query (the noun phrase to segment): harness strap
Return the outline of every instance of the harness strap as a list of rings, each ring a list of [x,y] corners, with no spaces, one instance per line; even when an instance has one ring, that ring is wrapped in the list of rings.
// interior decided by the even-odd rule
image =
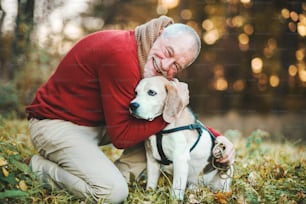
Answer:
[[[161,160],[158,162],[164,165],[168,165],[172,163],[172,161],[167,158],[163,150],[162,145],[162,138],[163,134],[166,134],[184,130],[192,130],[196,129],[198,132],[198,137],[196,141],[190,149],[190,152],[194,149],[200,140],[203,132],[203,129],[209,132],[214,145],[215,136],[201,123],[197,120],[195,120],[197,121],[193,124],[188,125],[174,128],[172,129],[163,130],[157,133],[156,136],[157,147]],[[213,144],[212,147],[213,149]]]
[[[158,160],[158,162],[164,165],[168,165],[172,163],[173,162],[169,160],[164,153],[163,149],[162,148],[162,132],[161,134],[160,132],[156,134],[156,138],[157,146],[158,151],[161,158],[161,160]]]

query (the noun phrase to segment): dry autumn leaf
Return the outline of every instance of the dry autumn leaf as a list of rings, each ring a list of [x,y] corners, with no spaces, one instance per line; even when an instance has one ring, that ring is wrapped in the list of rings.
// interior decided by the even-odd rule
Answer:
[[[215,201],[218,203],[223,204],[227,204],[229,199],[231,195],[231,192],[217,192],[215,195]]]
[[[9,155],[17,155],[18,153],[14,151],[12,151],[8,149],[7,148],[6,153]]]
[[[4,176],[6,177],[10,174],[9,173],[5,167],[2,167],[2,171]]]
[[[19,188],[23,191],[27,191],[28,188],[24,180],[21,180],[18,185],[19,185]]]
[[[4,166],[8,164],[8,163],[2,156],[0,159],[0,166]]]

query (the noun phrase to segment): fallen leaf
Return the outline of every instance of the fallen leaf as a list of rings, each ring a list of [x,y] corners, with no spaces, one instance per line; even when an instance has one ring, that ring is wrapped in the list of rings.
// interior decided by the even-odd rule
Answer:
[[[12,151],[8,149],[6,151],[8,155],[17,155],[18,153],[14,151]]]
[[[19,188],[23,191],[27,191],[28,188],[24,180],[21,180],[18,185],[19,185]]]
[[[215,199],[217,202],[218,203],[223,204],[227,204],[229,199],[231,195],[231,192],[217,192],[215,195]]]
[[[0,166],[4,166],[8,164],[8,163],[2,156],[0,159]]]
[[[5,167],[2,167],[2,171],[4,176],[6,177],[10,174],[9,173]]]

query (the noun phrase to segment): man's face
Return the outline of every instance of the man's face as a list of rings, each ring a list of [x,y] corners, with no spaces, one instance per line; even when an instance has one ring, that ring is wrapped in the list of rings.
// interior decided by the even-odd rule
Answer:
[[[195,52],[190,49],[192,44],[194,44],[194,39],[189,35],[178,35],[180,36],[169,38],[171,37],[158,37],[154,43],[150,51],[149,52],[146,64],[144,66],[144,77],[149,77],[161,75],[169,79],[171,79],[179,72],[186,68],[189,63],[194,59]]]

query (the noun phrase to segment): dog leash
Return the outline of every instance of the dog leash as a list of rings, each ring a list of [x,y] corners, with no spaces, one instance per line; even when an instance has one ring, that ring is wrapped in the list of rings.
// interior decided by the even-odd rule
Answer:
[[[203,170],[204,173],[208,173],[216,169],[220,172],[219,173],[220,177],[223,177],[220,175],[225,175],[223,179],[229,178],[232,171],[233,171],[231,167],[231,166],[224,164],[216,162],[217,159],[222,158],[224,153],[225,147],[223,143],[218,143],[216,142],[216,138],[208,128],[203,124],[199,121],[197,120],[204,128],[210,134],[213,144],[211,150],[212,153],[210,158],[209,159],[210,162],[209,163]],[[230,168],[231,172],[228,174],[227,172]]]

